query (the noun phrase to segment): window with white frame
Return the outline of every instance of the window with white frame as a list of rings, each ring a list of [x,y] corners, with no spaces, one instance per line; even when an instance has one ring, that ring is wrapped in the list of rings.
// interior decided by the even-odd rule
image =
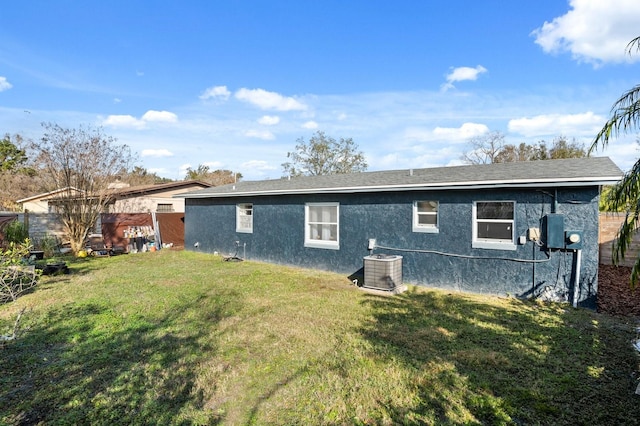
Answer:
[[[438,232],[438,217],[439,203],[436,201],[414,201],[413,206],[413,224],[412,228],[413,232],[429,232],[434,233]]]
[[[473,203],[473,238],[472,247],[477,248],[485,248],[515,250],[515,202],[511,201],[478,201]]]
[[[332,249],[339,249],[339,203],[307,203],[305,206],[305,247],[310,247]]]
[[[245,203],[236,205],[236,232],[251,233],[253,232],[253,204],[249,203]]]

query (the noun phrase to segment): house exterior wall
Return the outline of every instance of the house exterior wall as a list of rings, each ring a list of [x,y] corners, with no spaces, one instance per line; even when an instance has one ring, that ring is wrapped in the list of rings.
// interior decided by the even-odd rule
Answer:
[[[173,194],[178,194],[185,191],[168,191],[155,195],[152,194],[143,196],[129,197],[116,200],[113,206],[110,207],[110,212],[115,213],[143,213],[154,212],[158,210],[158,204],[165,204],[173,206],[173,212],[178,213],[184,213],[184,199],[180,198],[172,198]]]
[[[23,207],[23,211],[27,211],[35,213],[48,213],[48,200],[44,200],[40,199],[41,200],[36,200],[24,202],[22,206]]]
[[[236,240],[240,242],[240,254],[254,260],[328,270],[346,274],[353,279],[362,279],[363,258],[371,253],[367,249],[368,238],[376,238],[376,244],[390,249],[376,248],[373,253],[395,254],[402,255],[403,282],[462,291],[528,297],[545,295],[568,301],[572,301],[577,253],[573,250],[547,250],[528,240],[511,250],[472,248],[473,201],[515,201],[515,237],[526,235],[529,228],[543,228],[543,217],[551,212],[564,215],[564,229],[583,231],[578,298],[580,305],[594,307],[597,290],[598,250],[598,187],[589,188],[464,190],[390,192],[382,193],[296,195],[197,199],[187,197],[185,211],[185,245],[187,249],[207,252],[234,253]],[[311,202],[339,202],[339,226],[340,238],[338,250],[304,247],[305,204]],[[412,216],[413,202],[418,200],[434,200],[439,202],[438,233],[412,232]],[[253,233],[236,233],[236,204],[253,203]]]

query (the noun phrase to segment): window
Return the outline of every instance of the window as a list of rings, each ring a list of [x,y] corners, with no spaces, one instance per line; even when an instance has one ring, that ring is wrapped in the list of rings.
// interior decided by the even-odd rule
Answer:
[[[473,215],[474,219],[472,248],[484,248],[514,250],[516,249],[514,234],[515,216],[515,202],[509,201],[485,201],[481,202],[475,202],[473,206]]]
[[[339,249],[339,203],[309,203],[305,205],[305,247],[310,247],[332,249]]]
[[[414,201],[413,206],[413,224],[412,228],[413,232],[425,232],[438,233],[438,213],[439,203],[436,201]]]
[[[251,233],[253,232],[253,205],[249,203],[239,204],[236,207],[236,232]]]
[[[173,204],[166,204],[158,203],[156,208],[156,212],[159,213],[169,213],[174,212]]]

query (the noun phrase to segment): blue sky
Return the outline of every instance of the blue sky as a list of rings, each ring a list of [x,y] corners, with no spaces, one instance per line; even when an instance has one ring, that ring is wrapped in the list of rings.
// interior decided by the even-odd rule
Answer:
[[[444,1],[332,1],[82,1],[45,0],[4,2],[0,14],[0,133],[18,133],[38,140],[42,135],[41,122],[54,122],[64,127],[99,126],[138,155],[140,165],[167,178],[183,179],[187,168],[201,164],[241,172],[246,180],[280,177],[287,154],[301,137],[307,140],[319,130],[335,138],[353,138],[367,158],[370,170],[413,168],[460,164],[460,156],[469,149],[468,140],[492,130],[505,133],[507,143],[550,141],[561,135],[588,145],[609,116],[611,105],[624,91],[638,84],[640,52],[631,56],[624,51],[628,42],[639,34],[640,4],[637,0]],[[596,155],[608,155],[625,171],[639,155],[635,133],[618,139]]]

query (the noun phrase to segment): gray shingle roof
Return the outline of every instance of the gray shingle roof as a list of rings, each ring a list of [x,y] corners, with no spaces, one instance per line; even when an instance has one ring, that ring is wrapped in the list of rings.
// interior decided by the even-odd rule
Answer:
[[[308,176],[257,181],[243,181],[232,184],[204,189],[177,195],[175,197],[194,198],[231,197],[265,195],[372,192],[391,191],[460,189],[477,188],[573,186],[613,184],[621,178],[624,173],[607,157],[590,157],[588,158],[474,165],[403,170],[381,171],[322,176]]]

